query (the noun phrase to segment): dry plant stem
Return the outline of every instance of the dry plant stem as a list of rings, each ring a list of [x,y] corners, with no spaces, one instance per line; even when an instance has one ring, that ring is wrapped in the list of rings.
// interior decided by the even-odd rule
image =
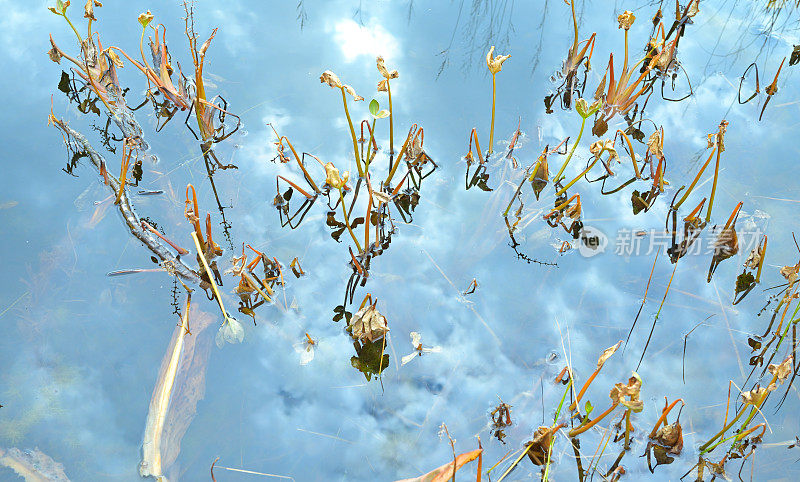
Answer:
[[[638,364],[636,370],[638,372],[642,362],[645,354],[650,342],[657,322],[660,316],[661,309],[662,309],[668,294],[670,290],[671,284],[674,278],[678,263],[676,262],[661,303],[654,319],[653,324],[641,356]]]
[[[174,249],[181,255],[189,254],[189,251],[177,245],[168,239],[157,230],[148,223],[142,220],[142,225],[143,227],[157,236],[162,240],[168,244]]]
[[[561,176],[566,168],[572,157],[577,147],[580,142],[585,126],[587,118],[582,118],[582,122],[580,130],[575,142],[569,153],[567,158],[562,166],[554,178],[553,182],[555,183],[559,182]]]
[[[123,152],[121,166],[121,170],[119,180],[120,188],[118,191],[114,204],[117,205],[120,203],[120,198],[124,189],[126,185],[127,179],[127,174],[131,153],[130,149],[128,146],[128,140],[126,137],[123,141]]]
[[[684,222],[689,222],[695,220],[696,216],[699,214],[703,207],[707,199],[703,198],[701,202],[684,218]]]
[[[767,245],[767,237],[768,236],[764,235],[763,244],[761,248],[759,249],[760,259],[758,267],[755,281],[756,283],[760,282],[760,278],[764,261]]]
[[[346,96],[346,92],[343,86],[340,88],[342,96],[344,109],[349,126],[351,134],[354,151],[354,154],[358,172],[360,177],[363,177],[364,173],[361,165],[361,161],[358,148],[356,136],[354,128],[349,112],[347,104]]]
[[[576,53],[578,44],[578,31],[577,20],[575,12],[574,0],[570,0],[571,11],[572,15],[573,23],[574,35],[573,46],[572,50],[573,54]]]
[[[371,127],[369,129],[370,137],[367,143],[367,151],[365,161],[365,166],[364,168],[365,176],[368,176],[369,165],[374,158],[377,152],[377,147],[371,148],[372,145],[375,144],[374,137],[374,132],[376,121],[376,119],[373,119]]]
[[[590,429],[600,421],[611,413],[619,405],[619,401],[615,401],[608,409],[599,415],[594,419],[590,422],[584,425],[578,427],[572,430],[568,433],[569,437],[574,437],[583,433]]]
[[[743,205],[743,202],[739,202],[732,213],[725,225],[724,230],[727,230],[735,220],[740,210]],[[711,207],[710,205],[709,208],[709,212],[710,214]],[[712,194],[713,196],[713,191]]]
[[[300,157],[297,153],[295,149],[287,137],[285,136],[278,140],[285,139],[297,162],[305,177],[312,187],[317,194],[321,192],[306,169]],[[317,159],[320,164],[323,163]]]
[[[539,166],[542,160],[540,157],[533,165],[526,169],[523,175],[520,183],[514,193],[502,216],[506,217],[513,203],[519,195],[522,188],[527,180],[531,174],[531,172],[536,173]]]
[[[215,278],[210,268],[207,260],[204,254],[197,236],[197,232],[192,232],[191,235],[194,241],[197,251],[210,282],[211,286],[219,305],[225,320],[224,323],[227,323],[229,319],[221,298],[218,288],[215,281]]]
[[[678,402],[684,403],[682,399],[677,399],[669,405],[663,410],[661,415],[658,420],[657,420],[653,429],[649,435],[651,439],[655,438],[658,430],[662,423],[666,426],[666,419],[670,411],[675,407]]]
[[[654,271],[655,266],[660,253],[661,246],[659,246],[653,263],[644,294],[642,302],[633,323],[625,342],[623,349],[623,354],[626,347],[639,316],[647,299],[647,295]]]
[[[245,278],[248,284],[260,294],[263,298],[263,299],[269,303],[273,302],[272,301],[269,295],[268,295],[263,291],[261,289],[258,282],[245,270],[243,269],[242,274]]]
[[[677,210],[686,199],[692,191],[699,180],[705,169],[706,169],[714,155],[717,149],[716,145],[710,154],[708,160],[704,164],[692,182],[687,190],[681,198],[675,205],[672,209]]]
[[[342,188],[338,188],[340,196],[340,201],[342,208],[345,224],[351,236],[355,243],[358,250],[359,254],[363,252],[360,244],[352,229],[349,219],[348,214],[346,210],[345,205]]]
[[[721,150],[718,147],[716,150],[716,162],[714,176],[713,180],[712,189],[709,200],[709,206],[706,215],[706,224],[710,221],[714,200],[717,185],[720,163]]]
[[[634,430],[630,421],[630,416],[632,411],[630,408],[625,411],[625,417],[624,415],[625,423],[625,427],[624,438],[625,436],[624,446],[626,450],[630,450],[630,433]]]
[[[141,227],[141,221],[133,209],[126,192],[123,192],[118,207],[132,235],[138,239],[165,264],[169,265],[172,270],[185,281],[196,284],[200,283],[199,275],[187,266],[154,236]],[[78,143],[88,155],[88,158],[95,169],[100,172],[105,163],[103,158],[91,145],[85,136],[71,128],[61,120],[53,119],[55,123]],[[120,188],[118,181],[109,175],[107,184],[115,195]]]
[[[579,392],[575,400],[568,408],[569,411],[574,411],[577,407],[586,391],[590,385],[599,373],[602,367],[595,370],[592,374],[586,381]]]
[[[631,158],[636,178],[641,180],[641,173],[639,169],[637,164],[633,147],[629,137],[621,130],[618,130],[617,133],[622,135],[628,146],[628,148]]]
[[[313,199],[315,196],[310,195],[310,194],[301,188],[295,183],[293,182],[281,175],[276,176],[283,180],[303,195],[308,199]]]
[[[396,171],[404,155],[408,145],[417,126],[415,123],[410,129],[406,139],[402,146],[397,158],[393,164],[389,173],[384,183],[385,186],[388,186]]]
[[[734,436],[735,440],[738,441],[742,440],[742,439],[760,428],[761,428],[761,434],[759,434],[759,438],[763,436],[766,430],[766,423],[760,423],[755,426],[750,428],[745,431]]]
[[[367,208],[364,225],[365,224],[364,232],[365,231],[364,238],[365,236],[365,248],[369,248],[370,242],[369,243],[370,238],[369,236],[371,215],[372,209],[372,202],[373,200],[372,191],[369,174],[367,172],[366,181],[369,196]]]
[[[181,324],[176,329],[174,342],[172,346],[172,351],[167,368],[157,383],[148,413],[142,451],[143,456],[139,466],[140,476],[145,477],[152,476],[160,480],[163,476],[162,472],[161,445],[165,423],[176,376],[183,352],[184,339],[188,332],[188,320],[191,303],[191,292],[188,292]]]

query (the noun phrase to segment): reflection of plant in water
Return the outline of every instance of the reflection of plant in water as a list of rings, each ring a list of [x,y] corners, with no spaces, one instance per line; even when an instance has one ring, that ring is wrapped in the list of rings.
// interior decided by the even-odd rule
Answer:
[[[184,214],[192,226],[196,268],[187,265],[185,249],[149,219],[136,215],[130,198],[129,186],[150,181],[142,177],[150,149],[129,107],[116,70],[123,68],[123,57],[148,79],[145,101],[156,111],[156,132],[180,110],[188,112],[187,125],[199,143],[208,177],[230,246],[229,226],[213,178],[217,169],[236,168],[217,159],[214,146],[232,135],[240,125],[221,97],[208,96],[203,78],[204,61],[216,30],[199,47],[190,3],[186,4],[186,34],[195,71],[187,79],[167,48],[164,25],[152,26],[152,14],[142,14],[139,61],[115,46],[103,48],[98,33],[92,30],[95,5],[87,2],[85,18],[89,19],[86,39],[67,17],[68,2],[60,2],[51,11],[64,18],[79,39],[79,54],[72,58],[52,41],[49,56],[55,63],[65,59],[74,65],[71,74],[63,72],[58,86],[79,112],[106,119],[105,129],[98,129],[104,148],[118,156],[116,148],[122,146],[119,175],[85,137],[51,113],[49,120],[61,133],[70,155],[66,170],[70,175],[82,159],[87,159],[111,194],[131,234],[150,248],[162,270],[174,276],[175,313],[181,316],[180,339],[191,334],[187,309],[177,308],[178,281],[190,293],[190,284],[205,289],[210,300],[215,300],[224,319],[216,342],[242,342],[244,327],[228,314],[221,290],[223,248],[215,242],[211,215],[201,216],[194,186],[187,186]],[[519,243],[513,237],[534,220],[561,227],[576,240],[584,232],[581,195],[575,192],[582,177],[591,183],[602,180],[601,195],[612,195],[637,182],[631,194],[633,214],[648,213],[668,188],[664,129],[643,116],[656,81],[671,81],[673,92],[681,66],[676,50],[687,26],[698,12],[698,1],[690,0],[685,7],[676,3],[675,19],[668,32],[660,12],[653,19],[653,29],[641,60],[629,63],[628,32],[634,20],[632,12],[625,12],[617,18],[625,36],[623,67],[616,71],[612,53],[592,102],[581,97],[587,82],[578,78],[581,64],[589,71],[596,34],[579,43],[574,1],[571,2],[574,38],[559,76],[564,81],[544,102],[549,113],[557,96],[564,108],[574,107],[583,120],[571,147],[569,137],[551,151],[549,146],[523,171],[513,153],[523,135],[520,119],[503,158],[518,171],[512,188],[517,186],[503,214],[512,247],[522,260],[538,262],[518,250]],[[368,294],[359,306],[352,304],[357,288],[367,283],[372,260],[386,251],[396,230],[396,219],[409,224],[420,201],[421,184],[438,167],[424,150],[424,129],[412,124],[399,152],[394,153],[394,115],[390,82],[400,76],[379,57],[375,60],[380,77],[377,92],[387,92],[388,110],[372,99],[358,137],[347,96],[363,100],[331,71],[323,71],[320,81],[341,92],[358,177],[308,153],[299,154],[288,137],[279,135],[273,126],[278,162],[293,165],[295,162],[303,176],[277,175],[275,200],[282,226],[298,227],[318,199],[327,203],[326,222],[338,243],[345,236],[351,270],[343,303],[334,308],[333,321],[344,321],[356,353],[350,363],[368,379],[380,376],[390,363],[386,352],[389,324]],[[576,456],[580,480],[598,471],[606,447],[621,441],[621,453],[603,476],[616,481],[625,471],[622,462],[638,429],[635,415],[644,409],[641,378],[636,374],[609,388],[610,403],[600,411],[589,402],[590,389],[605,362],[621,344],[609,348],[576,394],[572,366],[566,366],[557,379],[565,388],[552,423],[534,430],[521,452],[500,478],[502,481],[526,455],[547,480],[554,461],[552,457],[560,429],[564,427]],[[798,264],[784,266],[781,272],[786,281],[765,333],[749,339],[752,369],[758,380],[769,372],[773,380],[763,388],[757,383],[744,392],[729,419],[730,394],[722,429],[702,446],[697,466],[701,480],[705,469],[723,475],[728,460],[749,459],[765,434],[766,423],[756,423],[771,391],[785,388],[784,400],[797,374]],[[671,235],[672,246],[666,251],[675,265],[642,353],[642,362],[680,261],[711,220],[728,122],[722,120],[716,133],[709,134],[709,156],[688,187],[682,186],[674,194],[665,225]],[[283,265],[245,242],[224,273],[236,282],[231,291],[238,297],[238,311],[254,318],[256,308],[273,303],[279,285],[285,292]],[[493,57],[493,46],[486,57],[493,85],[489,148],[481,151],[477,129],[472,128],[468,140],[466,189],[476,186],[489,192],[487,161],[494,148],[497,75],[508,56]],[[671,424],[666,419],[681,398],[665,406],[645,442],[649,468],[653,454],[657,465],[671,463],[682,451],[681,411]],[[734,305],[743,299],[760,280],[766,254],[766,235],[745,261],[743,272],[735,282]],[[739,252],[735,223],[742,206],[740,201],[717,236],[707,280],[709,281],[719,263]],[[582,168],[565,171],[578,152],[588,118],[595,117],[593,132],[602,136],[616,117],[625,127],[586,146],[590,155]],[[691,195],[712,159],[717,158],[710,195],[689,211],[680,230],[677,212]],[[586,470],[583,467],[579,439],[603,422],[611,422]],[[502,443],[511,424],[510,406],[502,401],[490,414],[491,432]],[[553,186],[552,208],[524,213],[523,189],[529,183],[537,202],[550,184]],[[454,461],[433,471],[439,478],[449,477],[465,462],[480,457],[481,449],[457,456],[451,439]],[[424,346],[417,332],[411,332],[412,352],[400,360],[403,364],[440,348]],[[381,165],[377,132],[388,117],[388,165]],[[317,342],[307,332],[305,340],[294,346],[301,354],[301,364],[311,360]],[[6,428],[8,438],[24,437],[25,425],[17,419]],[[767,88],[761,116],[772,96],[776,94],[782,61],[773,81]],[[657,253],[631,333],[641,312],[658,262]],[[711,462],[705,457],[723,444],[730,444],[719,462]],[[551,176],[548,156],[565,155],[555,176]],[[605,180],[623,174],[626,182],[607,190]],[[297,257],[288,265],[298,278],[304,274]],[[149,60],[145,58],[144,35],[150,33]],[[588,179],[592,169],[604,171],[597,179]],[[761,91],[755,62],[756,92],[745,103]],[[567,240],[558,247],[561,253],[573,247]],[[643,125],[653,124],[647,141]],[[515,220],[507,219],[516,201]],[[632,170],[620,158],[630,156]],[[789,66],[795,64],[800,55],[791,55]],[[462,296],[478,287],[475,280]],[[147,270],[121,270],[116,275]],[[188,126],[193,112],[196,127]],[[306,155],[318,162],[306,164]],[[117,126],[120,136],[108,130]]]
[[[766,253],[767,243],[767,236],[763,235],[758,245],[753,249],[744,263],[743,272],[737,277],[735,285],[733,306],[744,299],[751,290],[760,282],[762,270]],[[755,276],[748,269],[757,271]]]
[[[596,32],[587,39],[579,42],[578,24],[575,9],[575,0],[569,0],[571,11],[574,36],[572,44],[569,49],[561,69],[551,80],[563,79],[554,92],[544,98],[546,113],[552,113],[552,106],[557,98],[560,102],[562,109],[567,110],[571,109],[573,96],[582,97],[587,74],[591,67],[590,63],[595,43]],[[578,71],[581,65],[585,66],[583,80],[579,80]]]
[[[198,142],[205,164],[206,172],[222,218],[223,231],[231,246],[229,228],[213,177],[217,169],[236,168],[219,162],[213,147],[230,137],[239,127],[239,118],[227,111],[226,101],[219,96],[211,98],[206,91],[203,74],[205,56],[215,32],[200,47],[194,28],[192,5],[185,1],[186,32],[195,73],[190,80],[175,65],[167,47],[165,27],[152,25],[153,16],[148,12],[139,16],[141,59],[137,61],[116,46],[102,47],[99,33],[92,29],[99,2],[87,2],[83,12],[87,22],[86,37],[82,36],[68,17],[69,2],[59,1],[51,10],[66,21],[78,39],[80,53],[74,58],[59,48],[51,38],[50,59],[59,63],[66,58],[73,66],[74,77],[62,72],[59,88],[82,113],[107,117],[106,128],[99,131],[104,147],[113,154],[122,146],[120,169],[118,175],[108,166],[104,157],[94,149],[88,139],[51,111],[48,121],[60,131],[71,158],[65,171],[71,174],[79,159],[85,158],[111,193],[129,232],[155,255],[152,259],[162,265],[160,270],[174,277],[173,299],[177,300],[179,282],[188,294],[194,285],[205,289],[211,300],[216,300],[224,320],[217,334],[217,344],[242,342],[244,327],[227,313],[220,288],[223,282],[217,260],[224,252],[216,242],[210,214],[202,218],[194,186],[187,185],[184,214],[192,226],[191,238],[196,252],[197,268],[191,268],[183,258],[189,251],[167,237],[150,218],[140,217],[135,211],[129,188],[143,181],[143,162],[151,158],[143,132],[126,100],[116,72],[124,67],[123,58],[143,73],[148,83],[146,96],[156,110],[157,132],[178,111],[193,113],[198,131],[186,124]],[[151,402],[151,412],[145,436],[145,445],[153,449],[144,454],[143,466],[151,473],[160,476],[177,457],[179,444],[161,444],[162,440],[179,441],[191,420],[204,377],[206,356],[189,356],[191,362],[179,363],[183,347],[194,346],[194,339],[190,338],[184,343],[174,345],[174,351],[165,358],[169,367]],[[232,271],[237,277],[241,312],[254,317],[253,309],[265,302],[269,303],[272,287],[277,283],[284,284],[282,269],[276,258],[267,259],[265,255],[251,248],[256,254],[255,260],[249,263],[244,255],[233,263]],[[186,308],[173,310],[182,318],[174,339],[182,341],[193,334],[189,326],[188,300]],[[163,423],[174,387],[178,395],[172,400],[174,417],[165,432]],[[152,63],[144,56],[144,38],[149,29],[152,33],[149,44]],[[194,334],[199,334],[212,320],[198,321]],[[149,270],[118,270],[111,274],[127,274]],[[254,271],[259,263],[264,267],[264,276],[256,275]],[[140,194],[159,194],[163,190],[141,190]],[[121,132],[120,137],[108,131],[113,125]]]

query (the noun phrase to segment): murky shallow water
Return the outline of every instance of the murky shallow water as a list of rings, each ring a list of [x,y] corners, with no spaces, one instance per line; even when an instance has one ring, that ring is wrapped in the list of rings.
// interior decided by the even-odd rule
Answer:
[[[794,67],[784,66],[778,92],[759,123],[759,105],[736,103],[738,79],[751,61],[758,60],[763,90],[797,37],[792,31],[759,36],[763,19],[743,6],[705,2],[680,45],[680,59],[690,76],[696,96],[677,104],[651,98],[647,116],[664,127],[669,186],[649,212],[632,215],[629,187],[616,196],[600,196],[599,184],[580,183],[584,222],[609,238],[604,252],[588,258],[575,249],[562,256],[556,249],[569,235],[540,221],[555,199],[549,187],[537,203],[526,189],[526,216],[515,236],[519,253],[552,266],[522,260],[511,246],[502,213],[521,175],[497,157],[488,162],[490,192],[464,188],[467,134],[474,125],[487,143],[492,83],[483,66],[485,31],[492,22],[499,53],[512,53],[498,77],[496,140],[510,139],[520,118],[523,135],[514,153],[521,165],[531,165],[544,147],[576,135],[581,119],[572,111],[545,115],[542,101],[571,39],[569,8],[549,1],[543,26],[540,8],[488,1],[486,14],[472,12],[466,1],[435,6],[401,3],[362,7],[345,3],[306,4],[307,22],[301,31],[294,5],[264,7],[254,2],[227,2],[225,6],[197,5],[196,18],[200,34],[221,27],[209,54],[206,77],[243,119],[244,129],[217,147],[217,157],[240,168],[216,173],[215,181],[232,228],[234,247],[246,241],[285,265],[298,256],[307,276],[288,276],[275,304],[257,309],[257,327],[243,314],[244,343],[215,347],[215,326],[197,334],[195,354],[209,353],[204,392],[170,472],[185,480],[207,480],[210,463],[307,480],[390,480],[422,474],[452,458],[449,442],[437,434],[445,422],[459,452],[473,450],[482,436],[485,469],[529,439],[538,425],[549,425],[564,388],[550,383],[568,359],[580,384],[591,374],[600,351],[626,337],[640,304],[658,246],[667,247],[659,235],[676,187],[689,183],[705,158],[706,137],[724,117],[730,122],[712,222],[721,224],[740,200],[740,253],[722,264],[708,284],[709,240],[702,239],[702,253],[681,258],[641,368],[643,412],[634,416],[635,440],[622,462],[631,478],[645,478],[644,435],[656,421],[665,398],[683,398],[684,453],[671,465],[657,468],[653,480],[675,480],[697,462],[697,447],[721,427],[730,379],[740,386],[750,371],[748,337],[765,332],[770,312],[758,316],[768,296],[762,289],[784,281],[777,270],[798,260],[794,241],[797,184],[792,172],[797,92]],[[73,179],[59,170],[65,158],[58,133],[44,126],[51,93],[56,114],[97,139],[56,88],[61,70],[46,59],[48,31],[64,46],[70,43],[67,27],[41,5],[19,4],[3,26],[4,61],[16,73],[1,79],[8,113],[1,122],[11,146],[2,182],[0,229],[5,256],[0,305],[4,334],[0,342],[0,447],[38,448],[63,466],[71,480],[128,480],[136,478],[149,400],[177,321],[171,303],[172,280],[159,272],[107,278],[111,270],[154,266],[111,207],[103,218],[94,203],[109,196],[85,163]],[[333,319],[350,275],[347,233],[337,245],[325,223],[327,209],[317,202],[297,230],[282,228],[273,202],[277,173],[300,179],[297,167],[276,164],[270,121],[299,148],[354,173],[350,141],[338,94],[318,82],[319,73],[330,68],[370,101],[374,94],[376,54],[401,73],[392,83],[396,131],[404,135],[412,121],[425,127],[425,149],[439,167],[423,184],[411,222],[397,221],[390,249],[372,261],[368,284],[356,291],[356,306],[368,291],[390,323],[389,364],[379,382],[352,368],[353,341]],[[201,208],[220,221],[197,147],[177,116],[160,134],[145,133],[159,163],[145,164],[144,189],[163,189],[164,195],[133,196],[137,209],[189,248],[189,225],[182,217],[184,184],[196,185]],[[597,410],[606,409],[609,386],[626,380],[638,362],[674,267],[662,252],[654,270],[647,301],[626,348],[610,358],[586,395]],[[798,432],[796,390],[792,388],[779,412],[775,396],[764,409],[770,427],[755,457],[756,480],[793,479],[796,455],[785,448]],[[135,52],[139,31],[135,16],[149,7],[167,27],[169,46],[185,67],[182,8],[140,4],[98,9],[103,39]],[[586,96],[596,89],[609,50],[623,46],[615,15],[633,4],[578,6],[582,33],[599,32]],[[743,302],[732,307],[733,286],[755,232],[771,236],[762,282]],[[514,407],[504,446],[489,435],[489,414],[500,398]],[[577,477],[572,449],[563,436],[556,442],[552,477],[560,481]],[[637,51],[649,32],[654,6],[641,6],[630,34]],[[408,333],[420,332],[424,344],[443,348],[399,367],[401,357],[413,351]],[[603,434],[597,430],[581,437],[584,467]],[[567,172],[576,175],[590,156],[586,136]],[[218,306],[195,291],[196,308],[221,322]],[[300,365],[305,332],[318,341],[312,362]],[[524,461],[509,479],[536,477],[539,469]],[[622,447],[611,442],[599,466],[610,467]],[[691,200],[706,196],[712,182],[707,172]],[[257,477],[216,469],[218,481]],[[366,103],[349,103],[355,117],[367,116]],[[126,67],[122,78],[141,88],[141,80]],[[141,111],[141,124],[151,130],[155,119]],[[385,173],[386,157],[382,151],[374,162]],[[461,295],[474,278],[479,285],[473,294]],[[384,123],[377,142],[388,144]],[[13,478],[12,471],[0,468],[0,478]],[[740,463],[727,466],[734,477]]]

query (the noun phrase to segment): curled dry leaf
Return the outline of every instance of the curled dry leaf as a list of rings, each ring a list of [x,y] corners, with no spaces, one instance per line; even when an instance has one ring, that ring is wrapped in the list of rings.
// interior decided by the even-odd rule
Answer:
[[[761,261],[761,255],[759,252],[758,246],[751,251],[743,266],[752,269],[757,269]]]
[[[780,269],[780,274],[791,284],[797,281],[798,277],[798,269],[800,268],[800,264],[794,266],[785,266]]]
[[[56,63],[60,63],[61,60],[63,56],[59,50],[55,45],[51,36],[51,48],[48,52],[49,59]]]
[[[741,393],[742,401],[747,405],[760,406],[764,399],[767,395],[769,391],[768,388],[758,387],[754,389],[746,392]]]
[[[677,455],[681,453],[683,447],[682,428],[679,421],[677,421],[672,424],[662,426],[658,431],[655,438],[656,441],[663,446],[670,448],[669,453]]]
[[[708,148],[712,148],[716,145],[721,153],[725,151],[724,139],[729,123],[723,119],[720,123],[718,127],[718,132],[710,134],[708,134]]]
[[[393,79],[399,77],[399,74],[397,70],[389,71],[385,66],[384,60],[382,56],[378,56],[376,60],[378,72],[386,79]]]
[[[592,104],[588,104],[587,100],[583,98],[579,98],[576,102],[575,107],[576,110],[581,117],[586,118],[590,117],[602,107],[602,100],[599,99],[594,101]]]
[[[613,403],[618,403],[635,412],[641,412],[643,408],[643,402],[639,399],[642,381],[638,374],[634,373],[634,376],[629,378],[627,384],[617,383],[611,390],[609,395]]]
[[[329,70],[326,70],[321,74],[320,79],[321,83],[324,83],[333,88],[337,88],[342,89],[353,97],[355,101],[359,101],[364,100],[364,98],[356,94],[355,90],[350,85],[342,84],[342,83],[336,74]]]
[[[502,65],[511,55],[503,55],[493,56],[495,46],[491,46],[486,58],[487,66],[490,71],[495,74],[501,71]]]
[[[325,165],[326,175],[326,184],[334,188],[339,189],[344,188],[349,179],[349,171],[345,171],[341,176],[338,169],[330,161]]]
[[[353,337],[361,341],[366,340],[373,342],[383,337],[389,330],[388,324],[386,318],[372,305],[366,305],[351,317],[350,324],[351,332]]]
[[[543,153],[539,158],[535,169],[528,179],[532,187],[537,200],[538,200],[541,192],[547,185],[549,177],[549,168],[546,153]]]
[[[154,17],[152,13],[149,10],[140,14],[138,17],[138,22],[143,26],[141,27],[146,28],[153,19]]]
[[[778,380],[782,382],[786,380],[793,370],[792,363],[793,359],[793,355],[789,355],[783,362],[779,364],[771,364],[768,366],[768,370],[772,375],[777,377]]]
[[[738,253],[739,248],[738,241],[738,237],[734,225],[732,224],[721,231],[714,244],[714,253],[713,257],[714,261],[718,263],[729,258]]]
[[[323,84],[324,83],[333,88],[341,88],[342,84],[340,80],[336,74],[329,70],[325,70],[321,75],[320,80]]]
[[[617,150],[615,149],[613,141],[609,139],[604,140],[600,140],[595,142],[590,145],[590,153],[596,156],[600,155],[605,151],[609,152],[609,161],[618,160],[619,156]]]
[[[388,194],[384,192],[380,191],[374,191],[373,190],[372,195],[373,200],[376,205],[376,206],[380,206],[381,204],[385,204],[389,202],[390,198]]]
[[[554,432],[553,427],[539,426],[534,434],[533,440],[524,444],[527,449],[527,454],[529,458],[534,465],[541,466],[545,464],[547,460],[547,455],[553,440]]]
[[[84,17],[92,20],[97,21],[94,15],[94,7],[102,7],[102,3],[97,0],[87,0],[85,4],[84,11],[85,9]]]
[[[450,480],[453,476],[454,472],[458,470],[464,465],[478,458],[482,453],[483,449],[477,449],[459,455],[452,461],[435,469],[428,473],[415,478],[406,479],[395,481],[398,482],[445,482]]]
[[[124,66],[123,62],[115,50],[109,48],[103,51],[104,56],[108,58],[115,66],[119,68],[123,68]]]
[[[630,11],[627,10],[618,16],[619,28],[625,29],[626,31],[630,29],[631,26],[634,22],[636,18],[634,14]]]
[[[660,130],[655,130],[648,139],[647,144],[647,152],[657,159],[663,159],[663,137]]]
[[[357,95],[357,94],[354,89],[354,88],[349,85],[346,84],[342,86],[342,88],[353,97],[354,101],[362,101],[365,99],[361,96]]]
[[[615,353],[622,343],[622,339],[616,344],[606,349],[600,356],[597,363],[597,370],[600,370],[604,364],[607,360],[609,358]]]

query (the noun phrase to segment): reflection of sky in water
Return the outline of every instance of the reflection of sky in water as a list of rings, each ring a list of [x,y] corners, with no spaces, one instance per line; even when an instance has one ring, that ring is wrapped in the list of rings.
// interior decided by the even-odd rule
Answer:
[[[306,28],[300,32],[293,3],[265,9],[259,2],[230,1],[219,7],[197,7],[198,32],[222,27],[209,53],[209,77],[244,121],[247,133],[220,147],[218,155],[239,164],[239,170],[215,176],[234,226],[234,243],[251,242],[286,263],[299,255],[309,277],[289,281],[286,297],[300,308],[287,313],[261,308],[258,328],[248,328],[245,344],[212,350],[204,399],[184,439],[178,463],[186,479],[204,480],[211,462],[310,480],[386,480],[424,472],[449,460],[450,446],[436,434],[445,421],[461,452],[475,448],[474,435],[481,434],[489,466],[551,416],[562,391],[547,383],[563,364],[562,340],[581,381],[591,372],[600,351],[626,336],[647,280],[653,256],[614,256],[614,234],[620,229],[660,229],[672,189],[646,214],[631,215],[628,189],[613,197],[598,196],[599,186],[580,183],[586,223],[612,236],[606,253],[586,260],[574,252],[559,258],[551,245],[565,236],[535,220],[517,236],[521,250],[538,259],[558,262],[557,269],[520,262],[509,246],[501,213],[512,191],[508,184],[492,193],[463,189],[465,138],[473,124],[487,143],[490,83],[482,67],[480,32],[472,69],[461,70],[467,45],[461,28],[470,22],[466,1],[446,70],[435,80],[459,10],[459,1],[435,6],[400,3],[366,7],[354,16],[354,5],[335,2],[306,3]],[[131,480],[135,475],[148,400],[173,327],[168,279],[155,273],[106,279],[108,270],[149,265],[149,255],[132,242],[113,213],[89,230],[94,201],[107,197],[91,171],[83,166],[74,180],[59,170],[64,157],[57,133],[44,127],[51,93],[56,111],[89,133],[55,89],[60,69],[46,60],[48,31],[65,47],[72,44],[66,27],[37,3],[0,2],[13,13],[2,18],[4,116],[1,122],[9,148],[5,156],[0,203],[20,203],[0,211],[4,275],[0,280],[0,310],[27,294],[1,317],[4,329],[0,345],[0,446],[37,447],[64,465],[74,480]],[[348,274],[346,245],[331,241],[318,204],[297,231],[282,230],[272,204],[275,174],[297,169],[274,164],[270,121],[299,148],[345,167],[350,142],[337,93],[318,83],[319,72],[330,68],[369,100],[374,95],[376,53],[402,74],[393,84],[396,131],[403,134],[413,120],[426,128],[426,150],[441,167],[425,182],[412,225],[400,225],[389,251],[372,263],[371,281],[355,297],[371,292],[391,324],[390,365],[383,376],[383,390],[350,367],[351,342],[331,320],[333,306],[340,304]],[[697,95],[679,104],[651,98],[648,116],[664,126],[671,188],[690,181],[701,161],[706,137],[724,116],[730,123],[714,212],[717,223],[742,199],[747,217],[760,210],[770,216],[754,221],[771,236],[763,286],[778,284],[777,268],[797,260],[791,234],[796,183],[786,172],[797,152],[791,146],[797,108],[794,67],[786,68],[762,123],[755,102],[740,107],[735,100],[738,78],[763,45],[751,12],[705,3],[679,49]],[[765,296],[757,290],[735,308],[730,306],[733,283],[746,251],[719,266],[712,283],[705,284],[709,255],[682,259],[642,368],[644,412],[635,417],[638,435],[652,427],[665,396],[684,399],[685,452],[674,466],[656,470],[662,478],[681,476],[696,459],[695,446],[716,431],[722,419],[728,378],[740,383],[748,368],[747,334],[763,332],[766,316],[756,317]],[[534,161],[543,145],[577,133],[578,115],[543,115],[542,99],[570,39],[567,7],[549,1],[547,23],[540,31],[541,7],[514,6],[514,32],[500,52],[513,54],[498,77],[497,137],[508,139],[520,115],[526,136],[516,156],[524,166]],[[136,198],[139,214],[152,216],[185,245],[188,228],[182,216],[182,186],[193,181],[201,195],[201,208],[216,214],[196,146],[176,117],[161,134],[147,137],[161,161],[144,173],[147,186],[168,191],[163,197]],[[648,301],[626,352],[613,356],[587,395],[598,409],[607,407],[607,386],[626,379],[637,362],[673,267],[662,257],[655,269]],[[134,51],[139,33],[135,15],[149,7],[166,26],[173,55],[186,63],[180,8],[138,4],[99,9],[102,39]],[[600,30],[588,89],[596,87],[608,50],[623,45],[611,7],[587,4],[580,36]],[[766,437],[768,443],[790,440],[797,431],[795,390],[777,415],[773,399],[765,411],[774,432]],[[487,435],[487,412],[499,397],[513,405],[514,424],[503,447]],[[763,90],[796,37],[773,34],[758,59]],[[777,476],[795,456],[782,447],[763,447],[756,462],[763,476]],[[398,369],[399,357],[411,351],[409,331],[420,331],[424,343],[444,348]],[[314,361],[303,368],[293,347],[307,331],[320,340]],[[652,7],[634,11],[640,17],[630,33],[634,52],[649,31]],[[555,447],[566,456],[553,469],[560,478],[575,477],[571,450],[562,438]],[[647,470],[638,444],[622,463],[636,475]],[[713,314],[687,341],[686,384],[681,381],[682,335]],[[481,286],[466,302],[458,294],[474,277]],[[528,210],[543,209],[552,202],[552,190],[538,203],[527,201]],[[514,475],[523,478],[536,471],[525,461]],[[503,169],[494,165],[489,185],[497,187]],[[583,437],[584,451],[593,451],[598,436]],[[749,47],[737,56],[720,56],[742,43]],[[531,74],[539,39],[545,39],[536,70]],[[350,103],[353,112],[365,116],[367,105]],[[216,314],[215,305],[202,301],[202,309]],[[607,465],[619,453],[609,446]],[[710,191],[706,182],[691,199]],[[546,362],[551,352],[560,353],[557,362]],[[228,471],[219,480],[239,480]],[[122,82],[134,78],[127,66]],[[384,127],[378,138],[388,144]]]

